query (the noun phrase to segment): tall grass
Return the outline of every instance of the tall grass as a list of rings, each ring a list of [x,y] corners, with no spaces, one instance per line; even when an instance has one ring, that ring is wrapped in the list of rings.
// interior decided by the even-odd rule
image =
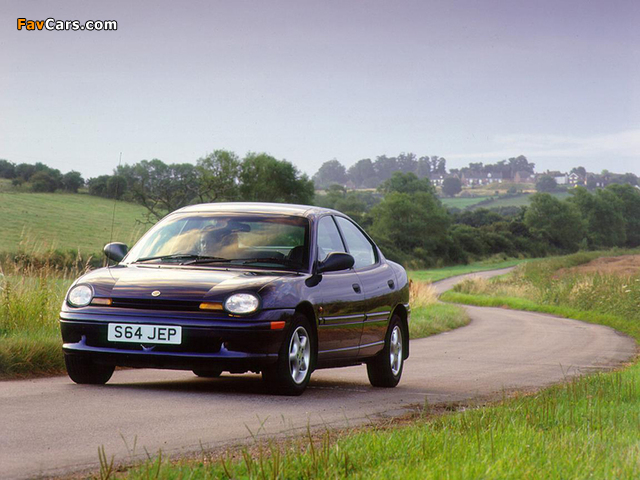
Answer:
[[[5,262],[0,271],[0,378],[62,373],[64,368],[58,321],[59,310],[67,288],[81,269],[61,269],[50,265],[37,267]]]
[[[435,289],[429,282],[424,282],[412,281],[410,289],[410,302],[412,310],[411,320],[409,324],[409,328],[410,338],[415,339],[429,336],[458,328],[468,324],[470,320],[464,309],[454,305],[440,303]]]
[[[452,294],[446,294],[444,298],[450,301],[471,302],[487,306],[512,305],[516,308],[543,311],[581,319],[593,318],[597,322],[607,324],[634,336],[640,336],[640,272],[633,276],[597,273],[583,273],[567,269],[587,263],[597,257],[595,253],[582,253],[573,255],[523,264],[510,276],[488,280],[477,279],[467,280],[454,287]]]

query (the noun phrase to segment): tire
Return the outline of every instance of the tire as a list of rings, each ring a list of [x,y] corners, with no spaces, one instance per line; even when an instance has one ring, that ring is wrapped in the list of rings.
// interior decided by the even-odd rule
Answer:
[[[370,383],[373,387],[393,388],[398,384],[402,375],[404,364],[404,333],[401,319],[395,314],[391,320],[385,339],[385,345],[382,351],[375,357],[367,363],[367,372]]]
[[[297,315],[291,322],[279,353],[278,359],[276,363],[265,368],[262,372],[262,377],[270,393],[278,395],[297,396],[302,394],[308,385],[316,352],[316,343],[313,331],[307,318],[302,315]]]
[[[114,365],[104,365],[96,363],[90,359],[82,356],[65,354],[65,363],[67,372],[72,381],[78,384],[105,384],[111,377],[115,369]]]
[[[204,370],[196,369],[198,370],[193,370],[193,373],[197,376],[203,378],[217,378],[221,376],[222,372],[222,370],[214,369]]]

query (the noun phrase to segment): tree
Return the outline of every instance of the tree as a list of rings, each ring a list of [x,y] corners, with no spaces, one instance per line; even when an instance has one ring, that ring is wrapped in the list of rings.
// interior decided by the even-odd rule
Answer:
[[[461,180],[457,177],[448,177],[443,180],[442,191],[445,196],[453,197],[462,191],[462,184]]]
[[[119,200],[126,196],[127,192],[127,182],[126,178],[120,175],[113,175],[109,177],[106,186],[106,192],[105,196],[109,198],[113,198]]]
[[[509,178],[514,179],[516,172],[526,172],[530,174],[534,174],[535,170],[535,164],[528,161],[526,157],[522,155],[514,158],[508,158],[509,171]]]
[[[245,201],[253,201],[308,204],[312,202],[314,195],[314,182],[308,178],[306,174],[301,174],[295,166],[286,160],[278,160],[264,153],[259,154],[250,153],[243,159],[240,171],[240,198]]]
[[[614,183],[624,184],[628,184],[633,186],[638,185],[638,178],[635,174],[631,173],[625,173],[618,178],[616,182],[614,179]]]
[[[614,194],[621,201],[621,214],[625,221],[626,241],[627,246],[633,248],[640,246],[640,190],[628,184],[626,185],[611,185],[604,189]]]
[[[395,157],[387,157],[386,155],[382,155],[377,157],[374,163],[374,167],[376,172],[377,183],[378,185],[388,179],[392,176],[394,172],[399,171],[397,160]]]
[[[77,193],[78,189],[83,186],[85,182],[80,173],[76,171],[70,171],[63,175],[62,180],[62,184],[65,191],[72,193]]]
[[[575,173],[581,177],[581,178],[585,178],[587,174],[586,170],[584,167],[580,166],[576,167],[575,167],[569,172],[571,173]]]
[[[402,152],[404,153],[399,154],[397,158],[397,167],[399,171],[406,173],[411,172],[415,174],[418,166],[418,162],[415,154],[411,153],[406,153]]]
[[[577,206],[586,225],[586,235],[589,246],[593,248],[604,247],[624,246],[626,242],[626,226],[623,214],[623,202],[611,189],[597,190],[594,195],[584,188],[579,187],[572,191],[572,198],[568,201]]]
[[[29,181],[32,175],[36,173],[36,169],[34,165],[25,163],[22,163],[15,166],[15,176],[21,178],[24,182]]]
[[[537,193],[532,195],[530,205],[527,209],[524,216],[524,222],[531,232],[557,249],[572,252],[577,250],[584,236],[584,225],[577,207],[569,202],[563,202],[547,193]]]
[[[16,171],[15,164],[4,159],[0,159],[0,178],[11,179],[16,178]]]
[[[431,173],[435,174],[442,175],[446,174],[446,159],[436,156],[431,156],[430,161]]]
[[[479,227],[491,225],[498,222],[504,221],[506,218],[492,210],[485,208],[479,208],[469,211],[465,211],[455,216],[455,222],[473,227]]]
[[[408,172],[410,173],[395,172],[391,177],[381,184],[378,188],[379,191],[386,194],[394,192],[412,194],[418,192],[425,192],[435,196],[435,189],[428,178],[418,178],[414,173]]]
[[[150,161],[144,160],[136,164],[120,166],[116,169],[116,175],[126,178],[128,194],[134,201],[144,206],[148,211],[149,216],[158,219],[162,218],[165,214],[192,203],[197,196],[199,185],[198,174],[194,165],[186,163],[182,164],[172,164],[168,165],[156,158]]]
[[[313,181],[317,188],[326,188],[333,184],[345,185],[347,178],[346,169],[338,160],[334,159],[323,163],[318,172],[313,177]]]
[[[215,150],[215,151],[197,161],[196,171],[198,176],[197,196],[200,202],[206,202],[227,201],[236,199],[238,195],[240,169],[241,161],[235,153],[224,150]]]
[[[34,192],[54,192],[57,188],[58,185],[56,179],[48,172],[40,171],[35,173],[30,177],[31,187]]]
[[[394,192],[387,194],[382,202],[373,208],[369,213],[372,223],[369,231],[380,247],[390,259],[405,262],[412,260],[422,265],[431,265],[435,263],[438,257],[438,252],[447,241],[447,235],[450,223],[450,217],[435,195],[429,192],[419,191],[413,194]]]
[[[109,180],[112,177],[109,175],[102,175],[97,177],[91,178],[87,180],[87,185],[89,194],[95,196],[108,197],[107,193],[108,189],[107,187]]]
[[[557,190],[557,184],[556,180],[552,177],[547,175],[543,175],[536,183],[536,188],[537,192],[548,193],[553,192]]]
[[[358,188],[375,188],[378,184],[376,173],[373,163],[369,158],[360,160],[350,167],[347,173],[347,178],[353,182]]]
[[[417,163],[415,171],[416,175],[420,178],[425,177],[430,175],[431,171],[431,165],[430,160],[428,156],[424,157],[420,157],[417,161]]]

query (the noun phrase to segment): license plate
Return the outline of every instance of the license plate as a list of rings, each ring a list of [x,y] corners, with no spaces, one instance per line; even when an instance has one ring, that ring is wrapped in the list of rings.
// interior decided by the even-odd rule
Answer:
[[[108,341],[119,342],[125,342],[151,344],[173,344],[177,345],[181,344],[181,326],[175,326],[142,325],[132,324],[128,324],[108,323]]]

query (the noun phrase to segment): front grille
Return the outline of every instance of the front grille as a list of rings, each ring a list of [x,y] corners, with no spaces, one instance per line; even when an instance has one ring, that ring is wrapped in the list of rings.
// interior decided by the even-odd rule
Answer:
[[[111,306],[117,308],[125,308],[151,310],[176,311],[200,311],[200,302],[151,299],[123,298],[112,298],[112,302]]]

